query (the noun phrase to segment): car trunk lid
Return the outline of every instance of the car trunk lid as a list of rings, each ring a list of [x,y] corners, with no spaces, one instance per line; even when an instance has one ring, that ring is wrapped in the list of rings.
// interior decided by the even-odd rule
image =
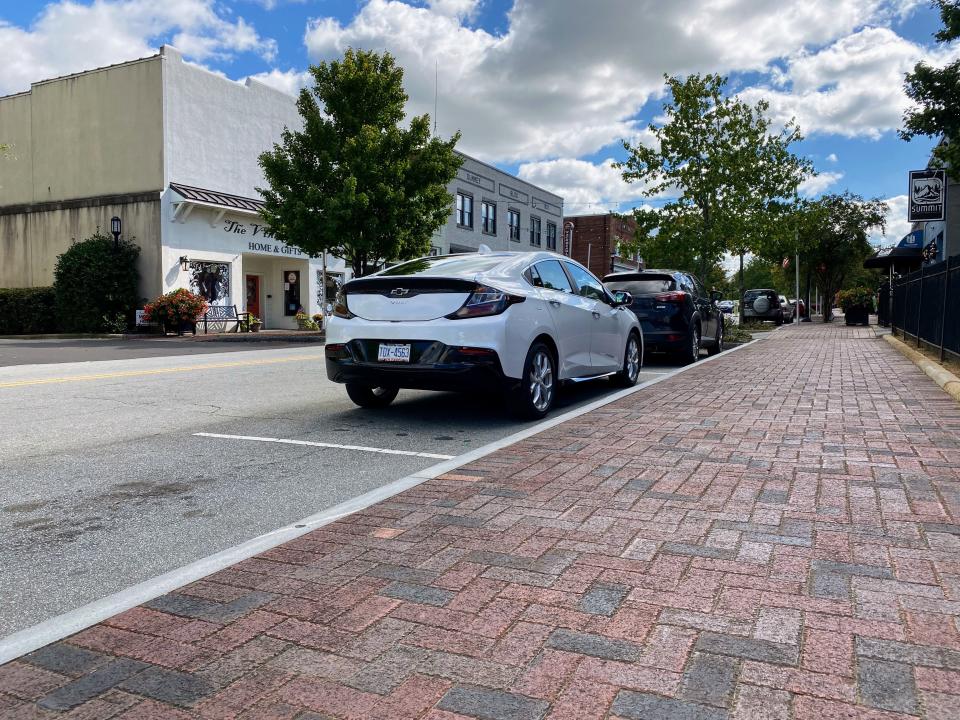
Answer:
[[[477,285],[475,281],[458,278],[401,276],[391,277],[374,277],[357,279],[346,284],[343,289],[349,311],[362,319],[394,322],[431,320],[443,317],[457,311],[465,302]]]

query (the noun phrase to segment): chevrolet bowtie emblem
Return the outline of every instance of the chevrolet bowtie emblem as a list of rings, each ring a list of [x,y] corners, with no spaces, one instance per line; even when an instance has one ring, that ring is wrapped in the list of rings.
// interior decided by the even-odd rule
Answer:
[[[406,296],[409,292],[409,289],[403,288],[396,288],[391,291],[391,295],[398,297]]]

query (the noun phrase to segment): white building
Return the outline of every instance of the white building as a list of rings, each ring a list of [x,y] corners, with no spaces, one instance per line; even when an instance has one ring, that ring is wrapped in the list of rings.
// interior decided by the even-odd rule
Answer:
[[[254,80],[239,84],[185,62],[178,51],[166,45],[155,56],[32,84],[29,91],[0,98],[0,139],[13,147],[0,166],[0,288],[51,285],[56,259],[74,240],[87,237],[98,228],[109,230],[111,216],[121,217],[124,237],[134,238],[141,248],[140,285],[144,301],[181,286],[203,293],[214,305],[234,305],[263,319],[265,328],[296,327],[295,313],[301,307],[310,314],[321,312],[323,260],[274,241],[265,230],[257,188],[266,184],[256,159],[280,139],[283,128],[301,126],[295,98]],[[562,199],[469,157],[449,189],[456,198],[449,223],[433,238],[434,253],[474,251],[483,243],[497,249],[553,249],[562,223]],[[340,258],[326,257],[327,295],[350,274]]]

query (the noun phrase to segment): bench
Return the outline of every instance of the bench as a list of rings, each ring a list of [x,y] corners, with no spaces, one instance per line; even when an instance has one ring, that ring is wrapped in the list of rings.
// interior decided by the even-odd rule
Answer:
[[[203,323],[204,329],[204,334],[208,334],[209,323],[224,323],[224,329],[227,323],[236,323],[233,332],[239,332],[242,324],[248,324],[250,315],[250,312],[237,312],[237,305],[224,305],[222,306],[209,306],[208,310],[199,321]]]

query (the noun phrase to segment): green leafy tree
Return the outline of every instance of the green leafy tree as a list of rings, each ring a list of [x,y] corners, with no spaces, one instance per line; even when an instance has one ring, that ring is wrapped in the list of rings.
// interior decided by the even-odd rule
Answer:
[[[960,60],[956,60],[939,69],[920,62],[915,66],[913,72],[906,75],[904,88],[907,95],[917,106],[906,110],[903,118],[904,128],[899,131],[900,137],[908,141],[917,135],[943,138],[933,152],[934,161],[949,168],[960,168]],[[939,43],[949,43],[960,37],[960,2],[956,0],[935,0],[934,4],[939,8],[944,27],[934,36]]]
[[[348,49],[341,60],[309,67],[315,86],[301,91],[297,106],[304,123],[302,130],[284,130],[281,142],[258,158],[269,187],[258,189],[265,201],[264,217],[274,237],[315,257],[324,251],[345,259],[357,276],[369,273],[384,261],[407,259],[428,253],[431,235],[447,220],[453,199],[446,189],[463,160],[453,151],[460,133],[447,140],[431,138],[429,115],[411,118],[408,128],[403,126],[407,96],[402,86],[403,72],[390,54]]]
[[[868,242],[869,232],[874,229],[884,230],[887,205],[879,199],[865,200],[859,195],[846,193],[826,195],[807,204],[798,217],[798,231],[803,252],[801,263],[806,265],[824,296],[823,321],[831,321],[834,295],[840,290],[863,281],[862,263],[875,250]]]
[[[781,263],[771,261],[758,256],[752,256],[746,264],[743,270],[743,281],[747,289],[763,289],[768,288],[776,290],[779,294],[792,295],[792,284],[784,272]],[[739,272],[732,283],[735,288],[739,286]]]
[[[664,105],[665,122],[659,126],[651,124],[649,128],[656,141],[650,146],[623,141],[629,157],[618,165],[626,182],[645,182],[647,196],[676,192],[677,197],[661,208],[659,231],[642,242],[644,255],[661,253],[674,259],[671,265],[692,271],[704,278],[714,275],[725,252],[742,253],[759,250],[777,228],[775,221],[796,198],[797,186],[812,173],[812,163],[793,154],[790,146],[803,138],[798,127],[792,121],[776,132],[766,114],[769,105],[763,100],[754,105],[723,95],[727,78],[710,74],[665,78],[672,100]]]
[[[122,239],[115,245],[113,238],[98,229],[92,236],[74,244],[58,258],[54,273],[54,291],[58,316],[63,329],[69,332],[99,332],[109,328],[112,332],[119,325],[128,324],[139,301],[138,289],[139,281],[137,266],[140,249],[133,239]]]

